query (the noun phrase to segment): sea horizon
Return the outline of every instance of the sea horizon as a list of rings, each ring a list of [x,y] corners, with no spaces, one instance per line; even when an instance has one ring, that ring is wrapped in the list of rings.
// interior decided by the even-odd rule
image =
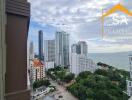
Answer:
[[[97,63],[100,62],[110,65],[119,69],[123,69],[127,71],[129,71],[129,54],[132,52],[119,52],[117,53],[90,53],[88,54],[88,58],[90,58],[95,62]]]

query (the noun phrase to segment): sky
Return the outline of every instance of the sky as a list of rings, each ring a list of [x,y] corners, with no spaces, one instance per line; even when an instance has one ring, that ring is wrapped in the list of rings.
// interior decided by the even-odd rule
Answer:
[[[55,32],[58,31],[62,30],[67,32],[70,36],[70,44],[77,43],[75,42],[82,41],[86,41],[88,45],[88,52],[91,53],[106,53],[121,52],[125,52],[132,51],[132,20],[130,16],[125,15],[128,20],[128,24],[124,27],[126,28],[130,27],[129,28],[127,32],[126,33],[118,34],[119,32],[116,31],[116,36],[114,32],[114,36],[111,30],[120,29],[126,30],[119,25],[117,26],[112,26],[112,29],[109,27],[105,27],[105,31],[109,32],[103,36],[105,37],[102,38],[101,24],[102,8],[104,12],[111,8],[117,4],[120,3],[131,11],[132,11],[132,0],[28,0],[31,4],[31,16],[30,27],[29,31],[28,42],[32,41],[34,42],[35,52],[39,51],[38,50],[38,32],[39,30],[43,30],[44,36],[44,40],[48,40],[56,38],[55,37]],[[105,20],[105,23],[109,23],[110,20],[112,20],[112,15]],[[116,15],[120,15],[120,13],[118,12],[114,14]]]

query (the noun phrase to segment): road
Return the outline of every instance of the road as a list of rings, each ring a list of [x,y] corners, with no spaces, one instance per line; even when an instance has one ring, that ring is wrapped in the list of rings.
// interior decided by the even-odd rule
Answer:
[[[56,83],[57,82],[51,81],[51,83],[52,85],[56,86],[56,89],[58,90],[52,93],[52,94],[49,94],[49,96],[51,96],[55,98],[55,100],[79,100],[72,95],[71,95],[71,93],[68,92],[63,86],[59,85]],[[49,97],[44,98],[44,100],[46,100],[46,98],[49,98]],[[59,96],[62,96],[62,98],[59,98]],[[49,100],[47,99],[47,100]]]

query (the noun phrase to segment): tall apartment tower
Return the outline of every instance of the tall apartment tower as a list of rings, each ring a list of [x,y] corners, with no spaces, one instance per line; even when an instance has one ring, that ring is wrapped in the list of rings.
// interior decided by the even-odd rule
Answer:
[[[74,53],[75,53],[83,55],[87,55],[88,53],[88,47],[86,42],[84,41],[80,41],[76,44],[73,44],[71,47],[71,52]]]
[[[80,41],[78,42],[77,53],[80,54],[87,55],[88,54],[88,50],[87,43],[84,41]]]
[[[51,61],[55,62],[55,40],[44,40],[44,58],[46,62],[51,62]]]
[[[26,1],[28,0],[0,0],[0,72],[0,100],[30,100],[30,91],[27,86],[27,60],[26,62],[27,56],[27,41],[28,31],[30,19],[30,4]],[[15,25],[14,23],[15,21]]]
[[[39,31],[38,40],[38,44],[39,48],[38,46],[39,52],[39,58],[40,60],[44,60],[43,49],[43,31],[41,30]]]
[[[51,68],[54,68],[55,62],[55,40],[45,40],[44,43],[44,59],[46,71],[47,70]]]
[[[56,32],[55,41],[55,63],[57,66],[60,65],[65,66],[69,66],[69,34],[65,33],[67,32],[61,31],[60,32]]]

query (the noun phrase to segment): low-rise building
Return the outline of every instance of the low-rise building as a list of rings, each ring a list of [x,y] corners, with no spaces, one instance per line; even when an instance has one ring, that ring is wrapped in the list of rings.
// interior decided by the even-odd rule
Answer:
[[[42,61],[38,59],[34,59],[32,62],[32,78],[33,82],[39,80],[44,79],[45,75],[45,67]]]
[[[45,66],[46,70],[53,68],[54,68],[54,61],[48,61],[50,62],[45,62]]]

